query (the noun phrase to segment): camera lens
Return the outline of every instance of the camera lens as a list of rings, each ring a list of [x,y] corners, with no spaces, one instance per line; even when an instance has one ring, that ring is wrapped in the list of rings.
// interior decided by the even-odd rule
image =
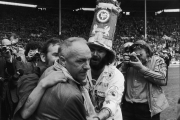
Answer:
[[[3,46],[2,51],[6,51],[7,49],[8,48],[4,47]]]

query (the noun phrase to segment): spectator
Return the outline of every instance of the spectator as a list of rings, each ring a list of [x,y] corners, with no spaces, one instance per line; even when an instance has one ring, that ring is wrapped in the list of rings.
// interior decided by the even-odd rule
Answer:
[[[160,120],[160,114],[164,109],[168,107],[168,102],[161,87],[159,87],[166,84],[166,66],[163,59],[157,56],[153,56],[152,52],[149,45],[144,41],[142,40],[138,40],[132,45],[133,51],[133,52],[130,56],[130,61],[124,62],[120,68],[120,70],[124,73],[126,86],[124,94],[123,102],[122,107],[123,120],[131,120],[132,118],[135,120]]]
[[[66,119],[73,120],[86,120],[86,113],[84,105],[83,98],[81,91],[81,87],[83,83],[87,76],[87,72],[90,68],[89,65],[89,61],[91,57],[91,53],[90,50],[87,45],[85,40],[81,38],[75,38],[70,38],[64,41],[61,46],[59,50],[59,56],[60,58],[59,63],[56,63],[51,67],[47,69],[41,78],[42,79],[48,75],[50,73],[57,72],[56,74],[58,74],[58,72],[63,73],[67,78],[67,81],[64,83],[59,83],[48,89],[47,89],[42,98],[35,113],[30,118],[34,120],[39,119],[44,119],[42,120],[57,118],[57,119],[66,120]],[[48,98],[54,98],[52,99],[46,99]]]

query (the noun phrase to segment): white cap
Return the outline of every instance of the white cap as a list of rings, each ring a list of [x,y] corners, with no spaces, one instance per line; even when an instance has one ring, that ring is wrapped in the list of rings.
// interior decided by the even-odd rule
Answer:
[[[3,39],[2,41],[2,45],[11,45],[11,41],[7,39]]]

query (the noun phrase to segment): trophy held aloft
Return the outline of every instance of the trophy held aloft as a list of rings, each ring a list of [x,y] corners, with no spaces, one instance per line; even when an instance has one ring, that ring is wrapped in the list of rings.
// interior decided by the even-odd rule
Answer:
[[[97,5],[95,11],[94,17],[90,32],[90,36],[88,41],[88,45],[91,46],[98,46],[103,48],[107,50],[106,54],[108,57],[107,64],[109,65],[113,63],[116,55],[115,56],[115,52],[112,49],[112,43],[114,39],[114,36],[116,28],[117,19],[120,12],[122,11],[117,0],[97,0]],[[87,103],[85,106],[85,107],[88,112],[87,119],[90,120],[92,116],[99,113],[102,107],[104,101],[103,99],[99,100],[96,100],[92,95],[91,100],[93,104],[93,105]],[[99,104],[96,104],[97,103]]]
[[[114,36],[116,28],[117,19],[120,12],[122,11],[119,5],[120,5],[117,0],[97,0],[97,5],[95,11],[94,17],[90,32],[90,37],[88,42],[91,43],[95,44],[102,45],[102,47],[104,47],[108,50],[112,51],[112,43],[114,39]]]

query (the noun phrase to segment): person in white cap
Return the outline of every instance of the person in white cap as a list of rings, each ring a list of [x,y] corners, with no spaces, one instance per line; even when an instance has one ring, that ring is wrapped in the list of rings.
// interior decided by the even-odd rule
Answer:
[[[16,81],[17,79],[15,75],[16,75],[17,69],[17,62],[12,53],[13,52],[11,48],[11,41],[7,39],[3,39],[1,42],[0,61],[0,119],[5,120],[11,119],[13,114],[14,109],[16,105],[18,99],[16,93]]]

